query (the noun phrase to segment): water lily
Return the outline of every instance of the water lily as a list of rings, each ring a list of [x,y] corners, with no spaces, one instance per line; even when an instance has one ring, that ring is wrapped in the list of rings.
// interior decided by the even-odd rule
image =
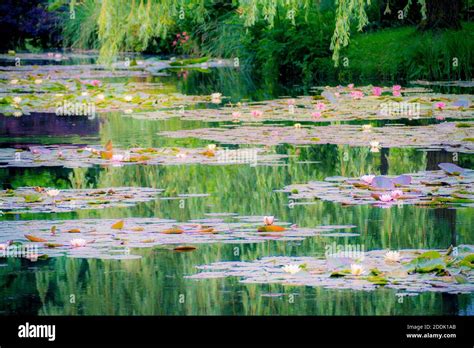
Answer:
[[[218,104],[221,103],[222,94],[220,93],[212,93],[211,95],[211,99],[212,103]]]
[[[13,100],[14,103],[17,104],[21,103],[22,99],[23,98],[16,96],[18,97],[14,97]]]
[[[365,270],[363,266],[359,264],[351,264],[351,274],[357,276],[359,276],[363,274]]]
[[[105,99],[105,95],[103,94],[99,94],[95,97],[100,101],[103,101]]]
[[[6,243],[0,243],[0,250],[6,250],[8,248],[8,244]]]
[[[371,141],[369,144],[371,148],[370,151],[371,152],[379,152],[379,151],[381,147],[380,143],[377,141]]]
[[[361,99],[364,95],[364,93],[360,91],[353,91],[352,90],[351,95],[354,99]]]
[[[132,114],[133,113],[133,109],[125,109],[124,112],[126,114]]]
[[[400,97],[401,95],[400,91],[392,91],[392,95],[396,97]]]
[[[126,95],[124,98],[124,100],[128,102],[132,101],[133,97],[130,95]]]
[[[392,90],[395,91],[399,91],[397,92],[401,91],[402,87],[399,85],[393,85]]]
[[[363,175],[361,178],[361,180],[369,185],[370,185],[375,177],[375,175]]]
[[[233,111],[235,112],[232,112],[232,117],[235,119],[239,119],[241,117],[241,113],[237,111]]]
[[[16,117],[21,117],[23,115],[21,111],[15,111],[14,113],[13,111],[13,116]]]
[[[273,224],[274,220],[274,216],[264,216],[264,219],[263,220],[265,225],[269,225],[268,226]]]
[[[64,97],[64,94],[60,93],[56,93],[58,94],[55,94],[55,97],[59,98]]]
[[[382,88],[380,87],[373,87],[372,92],[374,96],[380,96],[382,93]]]
[[[443,110],[446,106],[447,105],[443,102],[439,102],[435,104],[435,108],[440,109],[438,110]]]
[[[62,58],[62,54],[58,53],[57,53],[53,56],[57,59],[58,59]]]
[[[215,145],[217,144],[210,144],[207,146],[208,150],[213,151],[215,151],[217,146]]]
[[[394,190],[393,192],[392,190],[390,194],[393,199],[398,199],[402,197],[403,195],[403,191],[401,190]]]
[[[46,191],[46,193],[49,197],[53,197],[57,196],[60,192],[60,190],[53,189],[51,190]]]
[[[350,84],[348,84],[348,88],[352,89],[354,86],[354,84],[352,83]]]
[[[70,245],[75,248],[78,247],[84,247],[87,243],[87,241],[83,239],[77,238],[78,239],[74,239],[70,240]]]
[[[385,203],[389,202],[393,200],[392,196],[389,194],[383,194],[381,195],[380,195],[379,199],[380,201]]]
[[[93,87],[97,87],[101,85],[101,81],[99,80],[92,80],[91,82],[90,80],[90,85],[95,86]]]
[[[401,258],[401,256],[399,252],[395,251],[388,251],[384,256],[385,261],[392,262],[399,262]]]
[[[313,112],[311,115],[313,119],[319,119],[321,116],[321,112]]]
[[[443,121],[441,120],[445,120],[445,117],[441,115],[437,115],[436,118],[436,120]]]
[[[42,84],[43,80],[41,79],[37,79],[33,82],[36,84]]]
[[[257,117],[261,117],[263,114],[264,113],[260,110],[252,110],[251,114],[253,115],[251,116]]]
[[[295,274],[301,271],[299,265],[291,264],[289,264],[282,267],[282,268],[284,272],[292,274]]]
[[[366,132],[371,131],[372,127],[372,125],[368,124],[362,126],[362,130]]]
[[[124,157],[123,155],[119,154],[114,154],[111,159],[113,160],[111,161],[119,162],[123,161]]]
[[[299,123],[295,123],[294,126],[294,128],[299,129],[301,128],[301,124]]]
[[[82,91],[81,96],[87,96],[90,94],[87,92],[83,92]]]
[[[10,80],[10,84],[18,84],[19,82],[19,80],[17,79],[12,79],[14,80]]]
[[[187,157],[186,153],[179,153],[175,156],[178,157],[176,158],[183,159]]]
[[[324,110],[326,108],[326,104],[322,102],[318,102],[315,106],[316,109],[319,110]]]
[[[287,102],[289,106],[294,106],[295,104],[295,99],[289,99]]]

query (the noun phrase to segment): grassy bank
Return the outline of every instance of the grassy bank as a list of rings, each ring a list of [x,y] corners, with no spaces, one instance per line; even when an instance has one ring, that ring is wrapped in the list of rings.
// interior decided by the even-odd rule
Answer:
[[[472,79],[474,63],[474,23],[463,23],[462,31],[418,32],[415,27],[405,27],[380,30],[381,31],[355,35],[349,46],[340,56],[348,58],[348,67],[341,66],[336,73],[344,80],[382,80],[407,81],[415,79],[443,80]]]

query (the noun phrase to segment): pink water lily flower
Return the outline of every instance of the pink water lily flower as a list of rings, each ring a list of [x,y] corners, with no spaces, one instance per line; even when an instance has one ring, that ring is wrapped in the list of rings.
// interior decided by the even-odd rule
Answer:
[[[251,114],[253,115],[251,116],[257,117],[261,117],[263,114],[264,113],[260,110],[252,110]]]
[[[392,95],[396,97],[400,97],[401,95],[402,94],[398,91],[394,91],[393,90]]]
[[[445,117],[441,115],[437,115],[439,116],[436,116],[436,120],[441,121],[445,120]]]
[[[392,90],[395,91],[401,91],[402,88],[401,85],[393,85]]]
[[[294,105],[295,105],[295,99],[289,99],[287,102],[289,106]]]
[[[393,190],[395,191],[391,191],[390,196],[391,194],[392,199],[398,199],[402,197],[403,197],[403,191],[401,190]]]
[[[313,119],[319,119],[321,116],[321,112],[313,112],[311,115]]]
[[[364,93],[360,91],[353,91],[352,90],[351,95],[354,99],[359,99],[363,97],[364,95]]]
[[[382,202],[388,202],[392,201],[393,198],[392,197],[390,194],[384,194],[380,196],[379,199]]]
[[[380,96],[382,93],[382,88],[380,87],[373,87],[372,92],[374,96]]]
[[[348,88],[352,89],[354,86],[354,84],[352,83],[350,84],[348,84]]]
[[[361,178],[361,180],[369,185],[372,184],[373,180],[375,177],[375,175],[363,175]]]
[[[438,110],[443,110],[446,106],[447,105],[443,102],[439,102],[435,104],[435,108],[440,109]]]
[[[264,220],[263,218],[265,225],[272,225],[274,221],[274,216],[264,216]]]
[[[324,110],[326,108],[326,104],[322,102],[318,102],[315,106],[316,109],[319,110]]]
[[[237,111],[233,111],[235,112],[232,112],[232,116],[235,120],[236,119],[241,117],[241,113]]]

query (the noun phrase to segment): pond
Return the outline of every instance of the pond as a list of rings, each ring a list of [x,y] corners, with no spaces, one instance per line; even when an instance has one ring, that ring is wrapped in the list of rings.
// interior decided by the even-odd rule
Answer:
[[[157,240],[151,246],[129,243],[128,253],[141,257],[111,259],[50,253],[49,257],[36,260],[14,257],[0,258],[0,313],[4,315],[20,314],[43,315],[420,315],[474,315],[474,294],[470,292],[457,293],[426,291],[414,292],[379,286],[371,291],[327,288],[289,283],[245,283],[238,277],[199,279],[188,277],[200,273],[199,266],[228,261],[253,261],[269,257],[311,257],[323,259],[328,246],[358,246],[367,252],[377,250],[446,250],[449,246],[474,245],[474,215],[470,204],[458,206],[445,205],[434,208],[405,204],[382,207],[371,205],[345,205],[329,200],[300,201],[283,191],[286,186],[324,180],[329,177],[358,178],[368,174],[390,176],[437,170],[439,163],[453,163],[467,170],[474,169],[474,156],[467,144],[463,149],[428,148],[431,143],[418,146],[390,144],[372,152],[368,145],[329,141],[301,144],[282,141],[255,144],[181,134],[203,129],[224,129],[235,137],[240,127],[313,128],[323,135],[329,122],[313,122],[309,120],[276,119],[263,120],[255,126],[250,119],[238,125],[231,120],[221,121],[204,117],[188,120],[178,113],[183,102],[185,110],[219,110],[224,104],[198,99],[218,92],[227,97],[225,103],[248,103],[319,94],[307,86],[280,86],[254,80],[244,72],[222,67],[202,70],[179,69],[161,74],[146,72],[144,76],[100,77],[101,84],[125,84],[125,92],[134,84],[138,89],[149,83],[163,95],[199,96],[197,101],[179,100],[169,107],[178,108],[174,117],[158,118],[136,117],[136,111],[125,115],[122,108],[96,112],[95,117],[74,116],[60,117],[51,112],[39,112],[33,104],[30,112],[19,117],[0,115],[0,180],[3,190],[27,187],[54,188],[64,192],[68,190],[96,190],[125,187],[160,189],[160,194],[126,205],[104,204],[96,209],[82,209],[80,205],[66,210],[57,202],[46,211],[29,207],[25,210],[5,209],[0,217],[0,243],[6,241],[14,226],[20,232],[12,239],[25,241],[23,235],[43,236],[42,226],[60,225],[62,220],[77,228],[87,219],[140,223],[140,219],[163,219],[180,228],[193,228],[190,224],[220,229],[240,221],[252,223],[253,233],[266,216],[274,216],[279,225],[297,233],[326,226],[328,232],[293,236],[269,234],[265,239],[256,234],[247,240],[242,235],[250,225],[237,226],[239,238],[229,235],[229,242],[189,240],[194,247],[190,252],[177,252],[172,246]],[[179,148],[176,153],[188,152],[181,162],[154,162],[141,159],[136,163],[109,162],[103,156],[84,167],[80,159],[63,166],[49,158],[43,162],[13,162],[12,152],[28,152],[31,147],[59,152],[56,146],[101,149],[110,141],[115,149]],[[231,150],[260,148],[264,153],[258,163],[197,161],[188,161],[194,148],[197,155],[214,145]],[[393,125],[415,128],[459,121],[458,116],[467,124],[474,119],[471,108],[470,113],[452,111],[446,119],[379,119],[370,121],[373,129]],[[470,95],[472,87],[428,86],[440,99],[445,95]],[[368,123],[363,119],[336,120],[335,125],[360,127]],[[3,83],[2,95],[12,91]],[[90,64],[90,60],[83,57],[79,64]],[[25,59],[24,66],[39,64]],[[390,82],[380,82],[380,86],[392,86]],[[163,133],[178,132],[176,136],[167,136]],[[265,155],[271,155],[271,160],[263,161]],[[265,139],[275,139],[271,132]],[[118,231],[114,238],[122,238]]]

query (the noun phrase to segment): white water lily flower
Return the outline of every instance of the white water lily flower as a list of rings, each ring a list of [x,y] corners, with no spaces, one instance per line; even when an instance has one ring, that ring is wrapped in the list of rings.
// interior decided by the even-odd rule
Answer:
[[[15,111],[14,113],[13,111],[13,116],[16,117],[21,117],[23,115],[21,111]]]
[[[22,98],[20,97],[15,97],[14,96],[13,101],[15,104],[19,104],[22,100]]]
[[[363,132],[364,131],[371,131],[372,127],[372,125],[368,124],[364,125],[362,127]]]
[[[54,95],[56,96],[54,97],[58,97],[59,98],[64,96],[64,94],[58,93]]]
[[[215,145],[217,144],[210,144],[207,146],[208,150],[213,151],[215,151],[217,146]]]
[[[359,276],[363,274],[365,270],[363,266],[359,264],[351,264],[351,274],[357,276]]]
[[[392,262],[399,262],[401,257],[400,253],[396,251],[389,251],[384,255],[385,261]]]
[[[301,128],[301,124],[300,123],[296,123],[295,125],[294,123],[294,126],[296,129],[300,129]]]
[[[98,94],[96,97],[97,99],[101,101],[105,99],[105,95],[103,94]]]
[[[221,103],[222,94],[220,93],[212,93],[211,95],[211,99],[212,103],[219,104]]]
[[[54,190],[50,190],[46,191],[46,193],[49,197],[53,197],[57,196],[60,192],[60,190],[52,189]]]
[[[112,155],[112,161],[119,161],[117,162],[123,161],[124,157],[125,156],[118,154],[114,154],[116,155]]]
[[[128,102],[132,101],[133,97],[130,95],[126,95],[124,98],[124,100]]]
[[[133,110],[131,109],[125,109],[124,112],[125,114],[129,114],[133,113]]]
[[[90,94],[87,92],[83,92],[82,91],[81,96],[87,96]]]
[[[264,216],[264,219],[263,220],[266,225],[272,225],[274,221],[274,216]]]
[[[186,153],[179,153],[175,156],[178,158],[183,159],[187,157]]]
[[[283,266],[283,268],[282,268],[284,272],[292,274],[295,274],[301,271],[299,265],[292,264],[288,264],[288,265]]]
[[[371,152],[379,152],[379,151],[381,147],[380,143],[377,141],[371,141],[369,144],[371,148],[370,151]]]
[[[70,245],[73,247],[84,247],[87,243],[87,241],[83,239],[77,238],[78,239],[73,239],[70,241]]]
[[[6,243],[0,243],[0,250],[6,250],[8,248],[8,244]]]
[[[42,84],[43,80],[41,79],[37,79],[33,82],[36,84]]]
[[[10,84],[18,84],[19,82],[19,80],[17,79],[12,79],[14,80],[10,80]]]

